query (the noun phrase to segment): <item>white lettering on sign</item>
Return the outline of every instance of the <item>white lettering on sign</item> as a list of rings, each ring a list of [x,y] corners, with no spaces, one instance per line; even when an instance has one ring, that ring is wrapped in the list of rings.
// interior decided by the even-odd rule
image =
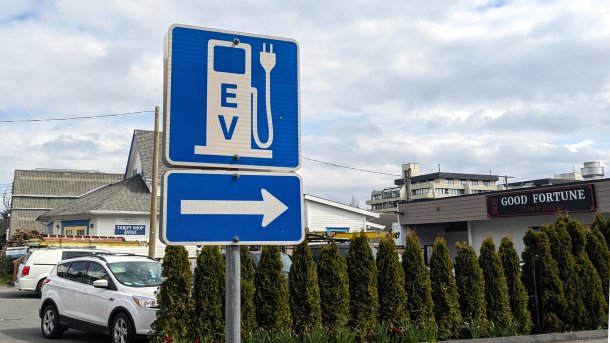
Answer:
[[[122,235],[144,235],[145,233],[145,225],[115,225],[115,234]]]
[[[541,193],[537,194],[533,194],[533,203],[544,203],[564,201],[577,200],[585,200],[585,194],[584,190],[580,189],[578,190],[571,190],[551,192]]]
[[[527,204],[528,201],[527,196],[523,195],[518,195],[514,196],[502,197],[500,201],[503,206],[512,205],[523,205]]]

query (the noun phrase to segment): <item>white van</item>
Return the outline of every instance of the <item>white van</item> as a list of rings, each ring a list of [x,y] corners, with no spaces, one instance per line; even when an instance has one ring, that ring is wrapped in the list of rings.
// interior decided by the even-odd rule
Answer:
[[[62,260],[73,257],[98,253],[109,253],[104,250],[81,248],[42,248],[38,249],[31,249],[26,255],[19,267],[15,286],[20,290],[34,291],[40,295],[43,282],[57,263]]]

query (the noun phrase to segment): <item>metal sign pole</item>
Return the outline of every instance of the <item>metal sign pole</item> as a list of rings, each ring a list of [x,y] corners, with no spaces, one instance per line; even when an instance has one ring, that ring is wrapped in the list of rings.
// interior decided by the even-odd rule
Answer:
[[[225,292],[225,341],[228,343],[241,343],[241,286],[240,288],[241,272],[240,245],[227,245],[226,247]],[[233,241],[237,242],[239,238],[235,237]]]

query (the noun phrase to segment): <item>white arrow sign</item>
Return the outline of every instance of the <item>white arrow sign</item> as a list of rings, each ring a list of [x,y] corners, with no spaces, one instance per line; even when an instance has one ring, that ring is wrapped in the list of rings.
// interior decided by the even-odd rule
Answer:
[[[262,226],[264,228],[289,208],[265,189],[261,189],[263,201],[215,200],[181,200],[181,214],[206,215],[263,215]]]

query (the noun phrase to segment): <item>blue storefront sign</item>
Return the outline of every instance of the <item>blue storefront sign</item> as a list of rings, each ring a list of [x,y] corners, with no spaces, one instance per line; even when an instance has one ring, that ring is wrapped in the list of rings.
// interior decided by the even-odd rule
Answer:
[[[145,233],[145,225],[115,225],[115,230],[114,234],[117,235],[144,235]]]

